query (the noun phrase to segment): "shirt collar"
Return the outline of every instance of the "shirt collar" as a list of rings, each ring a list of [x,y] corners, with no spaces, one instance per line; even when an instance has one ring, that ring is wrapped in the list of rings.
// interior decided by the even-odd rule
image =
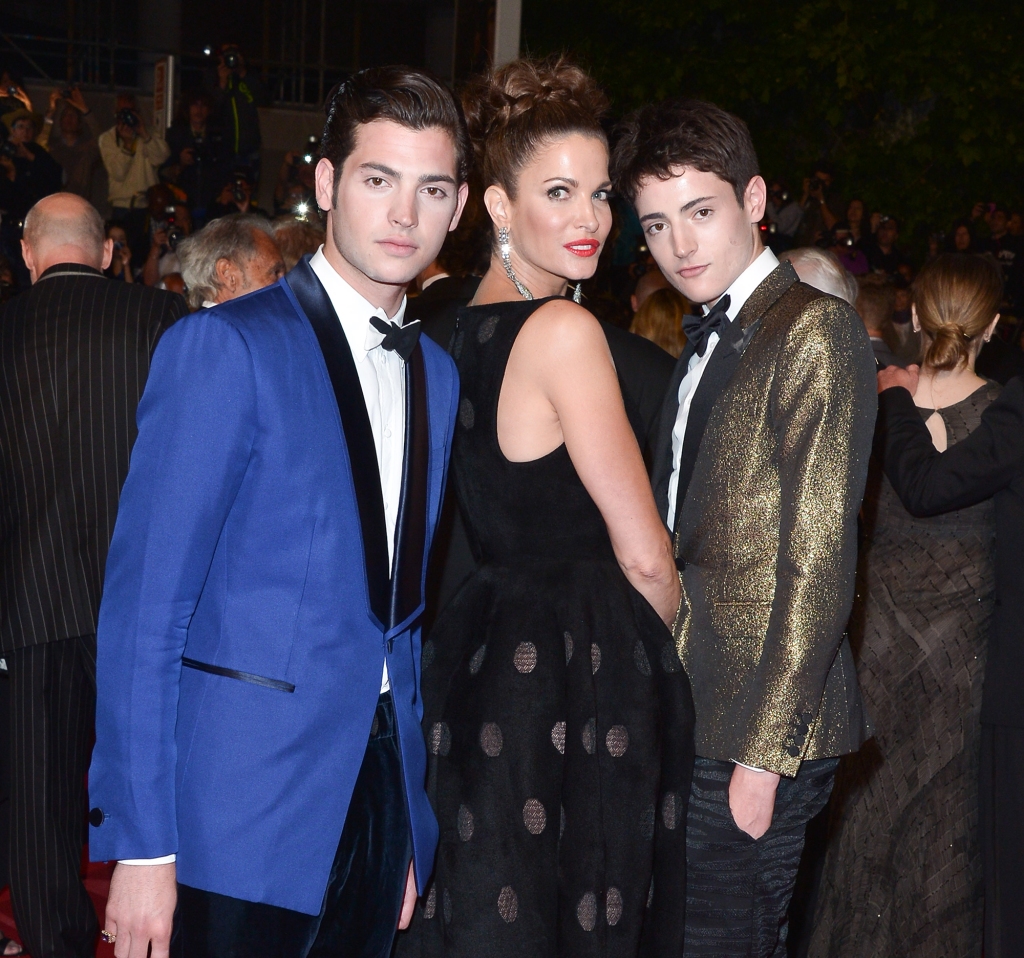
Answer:
[[[723,294],[730,296],[730,304],[726,312],[730,321],[734,320],[749,297],[780,263],[772,250],[766,247],[758,257],[738,276]],[[709,311],[709,307],[705,305],[702,310],[706,313]]]
[[[395,316],[389,318],[383,308],[374,306],[353,288],[331,265],[324,255],[322,244],[309,261],[309,265],[323,285],[340,321],[351,349],[361,348],[363,357],[383,341],[384,335],[369,324],[370,317],[375,316],[387,322],[403,325],[407,301],[405,296]]]
[[[423,282],[420,288],[421,292],[425,291],[429,286],[442,279],[449,278],[449,274],[442,272],[432,276]]]

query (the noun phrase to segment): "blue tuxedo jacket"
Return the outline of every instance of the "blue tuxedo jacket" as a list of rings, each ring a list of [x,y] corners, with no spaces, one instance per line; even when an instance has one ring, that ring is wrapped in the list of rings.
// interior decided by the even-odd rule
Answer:
[[[318,914],[369,734],[386,658],[396,713],[419,889],[432,870],[438,829],[425,792],[426,753],[421,727],[419,626],[429,540],[439,511],[458,400],[457,373],[446,353],[423,336],[406,367],[406,444],[393,573],[389,575],[387,543],[376,454],[355,365],[330,299],[306,261],[272,287],[180,320],[161,339],[138,411],[138,433],[111,543],[98,628],[96,743],[90,773],[90,853],[94,860],[159,857],[176,851],[178,880],[203,890]]]

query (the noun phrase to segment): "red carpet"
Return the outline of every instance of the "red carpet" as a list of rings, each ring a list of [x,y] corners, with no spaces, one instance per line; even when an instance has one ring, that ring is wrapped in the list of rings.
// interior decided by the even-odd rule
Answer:
[[[88,863],[85,867],[85,884],[94,904],[102,926],[110,878],[113,866],[108,864]],[[0,931],[6,936],[20,941],[13,920],[9,887],[0,894]],[[96,952],[97,958],[114,958],[113,946],[99,941]]]

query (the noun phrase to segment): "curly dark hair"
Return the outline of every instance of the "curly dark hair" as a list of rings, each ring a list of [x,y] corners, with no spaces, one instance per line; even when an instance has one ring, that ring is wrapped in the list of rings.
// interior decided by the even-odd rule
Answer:
[[[612,179],[619,192],[634,204],[644,178],[668,179],[684,167],[712,173],[732,185],[738,202],[742,205],[744,192],[751,179],[759,174],[758,160],[748,128],[741,119],[710,103],[691,99],[671,99],[661,103],[644,106],[627,117],[618,127],[611,162]]]
[[[470,82],[464,91],[462,98],[483,187],[499,185],[514,199],[518,173],[544,143],[556,138],[576,133],[597,138],[608,144],[601,122],[608,109],[608,100],[595,81],[580,67],[563,55],[542,60],[516,59]]]
[[[462,110],[454,95],[439,81],[423,71],[405,66],[382,66],[362,70],[337,85],[328,96],[325,105],[326,120],[320,146],[320,156],[330,160],[334,167],[336,187],[344,163],[355,147],[355,136],[358,126],[376,120],[390,120],[413,130],[440,128],[450,135],[455,146],[457,175],[460,183],[467,180],[471,159],[471,147]]]

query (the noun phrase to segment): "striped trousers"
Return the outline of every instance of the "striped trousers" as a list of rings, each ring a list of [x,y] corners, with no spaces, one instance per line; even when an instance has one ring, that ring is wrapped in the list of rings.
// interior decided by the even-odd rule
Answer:
[[[35,958],[92,958],[99,922],[81,879],[81,858],[86,836],[86,778],[94,729],[96,637],[91,635],[22,648],[5,654],[10,680],[9,754],[10,758],[10,870],[12,903],[16,924],[26,950]]]
[[[788,908],[804,844],[806,825],[827,804],[839,759],[803,762],[797,777],[780,779],[771,827],[756,841],[736,826],[729,805],[728,790],[734,764],[697,757],[694,769],[687,821],[687,889],[684,957],[694,958],[785,958],[788,927]]]

